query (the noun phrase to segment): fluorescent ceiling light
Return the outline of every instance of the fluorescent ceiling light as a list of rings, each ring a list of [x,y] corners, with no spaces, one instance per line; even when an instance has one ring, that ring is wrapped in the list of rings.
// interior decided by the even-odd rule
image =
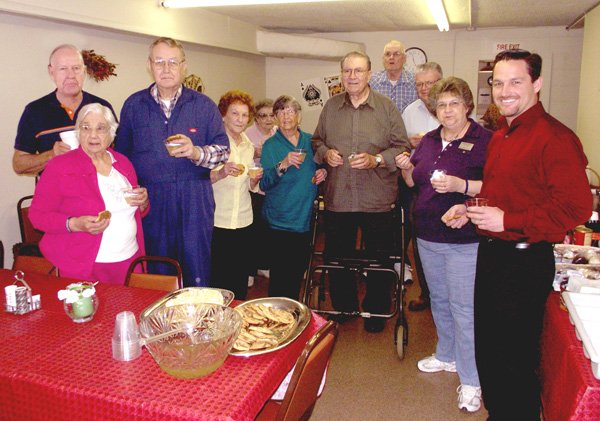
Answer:
[[[447,17],[442,0],[427,0],[427,3],[430,10],[438,27],[439,31],[449,31],[449,23]]]
[[[300,3],[328,2],[333,1],[340,1],[338,0],[163,0],[159,2],[163,7],[170,8],[201,7],[233,6],[256,5],[281,4]]]

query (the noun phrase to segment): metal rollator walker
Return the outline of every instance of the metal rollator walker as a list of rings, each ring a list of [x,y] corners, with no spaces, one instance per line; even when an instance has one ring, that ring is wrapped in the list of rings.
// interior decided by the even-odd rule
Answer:
[[[377,317],[386,319],[390,319],[397,315],[394,334],[394,343],[400,360],[404,357],[404,346],[408,344],[408,324],[404,312],[405,289],[404,284],[405,264],[404,211],[400,208],[398,214],[400,229],[398,244],[398,250],[370,252],[363,250],[358,250],[352,256],[332,257],[313,267],[316,257],[324,257],[323,251],[316,250],[317,238],[322,228],[321,223],[324,210],[324,203],[321,195],[314,202],[310,244],[311,250],[307,270],[305,274],[305,285],[303,299],[304,303],[315,312],[326,315],[359,316],[365,318]],[[367,277],[370,272],[387,273],[393,279],[392,310],[388,313],[373,313],[362,311],[347,312],[334,310],[326,310],[321,308],[326,299],[327,289],[325,284],[329,271],[348,270],[368,282]],[[400,264],[400,274],[393,268],[396,263]]]

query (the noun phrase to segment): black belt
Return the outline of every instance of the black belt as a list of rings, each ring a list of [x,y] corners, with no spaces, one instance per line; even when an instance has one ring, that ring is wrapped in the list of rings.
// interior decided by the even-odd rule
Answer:
[[[509,241],[493,238],[488,237],[484,239],[487,243],[503,245],[503,246],[510,247],[514,248],[518,250],[525,250],[536,247],[545,246],[551,246],[551,242],[543,241],[533,243],[521,241]]]

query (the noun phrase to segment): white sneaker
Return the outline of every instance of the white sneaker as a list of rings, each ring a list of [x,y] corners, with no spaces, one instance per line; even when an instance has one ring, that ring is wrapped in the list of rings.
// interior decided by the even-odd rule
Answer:
[[[452,373],[456,372],[456,362],[444,362],[437,359],[434,354],[430,356],[420,360],[417,365],[420,371],[429,373],[433,373],[443,371],[452,372]]]
[[[406,264],[404,266],[404,283],[410,282],[412,279],[412,269],[410,265]],[[400,278],[401,274],[401,263],[395,263],[394,265],[394,269],[397,273]]]
[[[268,279],[270,278],[270,270],[265,270],[259,269],[257,272],[257,274],[264,277]]]
[[[481,388],[468,385],[461,385],[457,388],[458,398],[458,408],[470,412],[475,412],[479,410],[481,406]]]
[[[254,284],[254,277],[252,276],[248,276],[248,287],[252,287]]]

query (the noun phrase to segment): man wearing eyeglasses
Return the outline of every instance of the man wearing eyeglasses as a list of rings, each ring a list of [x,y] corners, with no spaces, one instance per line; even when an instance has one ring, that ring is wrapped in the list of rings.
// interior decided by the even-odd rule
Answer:
[[[374,73],[371,78],[369,83],[372,89],[390,98],[396,105],[399,111],[403,112],[406,107],[417,99],[417,95],[415,89],[415,76],[403,67],[406,61],[405,48],[403,44],[397,40],[393,40],[384,46],[383,57],[383,62],[384,70]]]
[[[147,188],[151,208],[143,223],[147,254],[168,257],[178,260],[182,266],[185,286],[207,286],[210,279],[211,244],[215,206],[209,171],[228,159],[229,143],[217,105],[205,95],[182,86],[187,69],[183,46],[176,40],[169,38],[159,38],[151,44],[147,63],[148,69],[155,82],[149,87],[131,95],[124,104],[121,114],[121,124],[117,133],[116,150],[127,156],[133,163],[141,185]],[[155,270],[160,273],[168,273],[168,269],[156,266]]]
[[[64,44],[55,48],[50,55],[48,67],[48,73],[56,86],[55,91],[28,104],[25,108],[19,122],[12,161],[14,170],[17,174],[36,175],[44,169],[47,162],[53,157],[67,152],[72,148],[60,139],[61,132],[74,130],[77,116],[80,109],[85,105],[92,103],[99,103],[110,108],[116,118],[113,108],[106,100],[82,91],[86,68],[80,51],[73,45]]]
[[[440,124],[436,117],[428,111],[427,104],[430,91],[433,85],[443,77],[442,67],[436,62],[428,62],[418,66],[415,75],[417,99],[404,109],[402,116],[407,132],[409,141],[413,150],[417,147],[423,136],[428,132],[437,128]],[[421,291],[419,298],[409,301],[409,311],[421,311],[430,307],[429,292],[420,261],[415,239],[412,250],[414,258],[411,262],[413,273],[416,272]],[[409,244],[412,236],[412,217],[411,210],[412,192],[406,185],[402,177],[399,177],[399,204],[409,216],[405,220],[405,244]]]
[[[391,227],[394,223],[393,212],[398,191],[396,170],[394,166],[394,157],[409,150],[406,133],[399,110],[389,98],[371,89],[368,82],[371,75],[371,61],[366,54],[356,51],[347,54],[341,61],[342,81],[345,91],[329,99],[322,110],[313,139],[316,163],[327,163],[328,176],[325,187],[325,224],[326,236],[325,253],[328,258],[353,256],[359,226],[367,251],[392,250],[394,246],[394,236]],[[355,283],[351,271],[332,271],[329,275],[332,302],[337,311],[353,313],[359,309]],[[363,310],[378,315],[390,312],[390,277],[371,272],[368,278],[366,295],[363,302]],[[385,319],[378,317],[365,318],[365,331],[378,332],[384,329]]]

